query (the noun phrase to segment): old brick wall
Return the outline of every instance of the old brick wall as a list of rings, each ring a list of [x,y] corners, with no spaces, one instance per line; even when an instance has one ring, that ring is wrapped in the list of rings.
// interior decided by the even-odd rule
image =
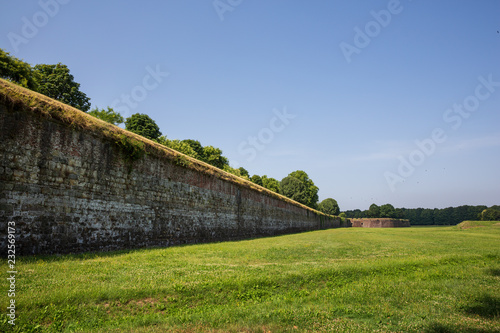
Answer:
[[[405,227],[410,227],[410,223],[409,220],[400,219],[384,218],[363,218],[361,219],[351,219],[352,227],[378,228],[384,228]]]
[[[6,249],[7,221],[14,221],[16,225],[16,250],[22,254],[48,254],[122,249],[239,239],[306,231],[340,226],[340,220],[322,215],[263,191],[257,191],[249,186],[190,168],[153,154],[147,154],[133,163],[127,162],[117,144],[105,136],[73,127],[58,120],[0,103],[0,227],[2,231],[1,250]]]

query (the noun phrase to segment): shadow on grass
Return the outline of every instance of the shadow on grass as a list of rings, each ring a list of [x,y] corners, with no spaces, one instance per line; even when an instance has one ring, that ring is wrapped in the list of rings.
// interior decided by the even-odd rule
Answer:
[[[470,305],[464,307],[463,310],[466,315],[477,316],[487,319],[495,319],[500,317],[500,299],[486,294],[472,301]],[[426,333],[461,333],[459,332],[468,333],[489,333],[500,332],[500,329],[489,329],[473,328],[457,324],[446,324],[434,322],[427,328]],[[496,270],[498,274],[498,270]]]
[[[109,257],[115,257],[130,254],[137,252],[146,250],[150,250],[151,248],[146,249],[134,249],[118,250],[107,252],[89,252],[74,254],[67,254],[39,255],[21,256],[19,259],[20,262],[25,263],[35,263],[39,261],[52,262],[64,261],[79,260],[84,260]]]
[[[46,254],[26,255],[20,255],[19,258],[23,263],[31,263],[41,261],[50,262],[54,262],[72,260],[83,260],[101,258],[114,257],[136,253],[185,247],[235,242],[242,242],[263,239],[270,239],[293,235],[298,235],[317,232],[320,231],[329,230],[331,229],[323,229],[321,230],[294,231],[273,235],[265,235],[250,237],[235,237],[224,240],[220,240],[214,239],[194,241],[193,242],[187,241],[172,242],[170,245],[156,246],[133,247],[120,249],[110,249],[99,251],[92,251],[73,253]]]
[[[424,332],[429,333],[496,333],[500,332],[496,329],[485,329],[471,328],[459,325],[446,325],[439,323],[434,323],[430,325],[430,327]]]
[[[492,268],[487,271],[490,275],[495,276],[500,276],[500,268]]]
[[[467,314],[480,316],[484,318],[491,318],[500,317],[500,299],[489,295],[485,294],[470,305],[464,309]]]

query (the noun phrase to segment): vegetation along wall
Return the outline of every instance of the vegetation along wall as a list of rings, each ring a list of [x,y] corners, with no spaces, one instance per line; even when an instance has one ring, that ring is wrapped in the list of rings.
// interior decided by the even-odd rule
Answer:
[[[409,220],[402,219],[384,218],[363,218],[361,219],[351,219],[352,227],[376,228],[385,228],[406,227],[410,227],[410,224]]]
[[[16,249],[19,254],[47,254],[121,249],[240,239],[305,231],[342,226],[340,219],[325,215],[266,189],[105,122],[58,102],[0,79],[0,229],[6,231],[8,221],[15,221]],[[1,247],[3,252],[7,247],[6,232],[2,232]]]

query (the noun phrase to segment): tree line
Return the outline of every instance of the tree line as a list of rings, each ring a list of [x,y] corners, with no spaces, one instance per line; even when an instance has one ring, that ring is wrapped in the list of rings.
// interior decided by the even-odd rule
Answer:
[[[294,171],[280,181],[266,175],[252,175],[243,167],[235,168],[231,167],[228,158],[224,157],[221,149],[211,146],[204,146],[197,140],[190,139],[184,140],[173,140],[162,134],[159,127],[154,120],[145,114],[134,114],[125,119],[117,112],[110,107],[104,108],[95,107],[90,111],[90,98],[80,90],[80,84],[75,81],[66,65],[59,63],[54,65],[44,64],[33,66],[17,58],[0,48],[0,77],[57,100],[83,111],[95,117],[115,125],[125,124],[125,129],[216,167],[227,172],[250,181],[271,191],[281,194],[307,206],[330,215],[338,215],[340,211],[336,200],[328,198],[319,203],[318,193],[319,189],[305,171],[300,170]]]
[[[496,221],[500,220],[500,206],[495,206],[489,207],[483,205],[475,206],[466,205],[455,207],[451,207],[440,209],[436,208],[432,209],[418,208],[395,208],[390,204],[381,205],[371,204],[368,210],[361,211],[360,209],[344,211],[347,218],[389,218],[408,219],[412,225],[455,225],[467,220],[473,220]]]

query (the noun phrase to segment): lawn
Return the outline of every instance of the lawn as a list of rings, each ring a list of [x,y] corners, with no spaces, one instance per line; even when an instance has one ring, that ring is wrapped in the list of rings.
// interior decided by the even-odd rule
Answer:
[[[381,229],[353,228],[335,229],[244,241],[106,253],[42,257],[28,257],[16,258],[16,326],[8,325],[6,316],[8,281],[4,278],[0,304],[2,311],[0,331],[13,332],[414,332],[500,332],[500,225],[496,223],[469,223],[465,229],[458,226]],[[7,271],[7,260],[1,259],[2,268]]]

